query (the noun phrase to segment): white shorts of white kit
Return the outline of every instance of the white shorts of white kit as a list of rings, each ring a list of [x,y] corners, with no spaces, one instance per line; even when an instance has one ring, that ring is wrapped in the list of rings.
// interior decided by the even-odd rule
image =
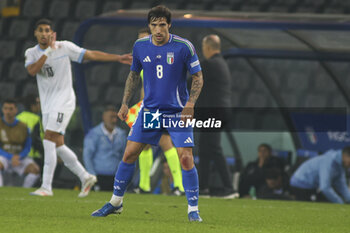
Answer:
[[[67,127],[70,121],[72,115],[74,111],[68,111],[64,112],[52,112],[45,114],[42,115],[42,120],[44,131],[48,130],[56,132],[61,134],[64,135]]]
[[[19,176],[22,176],[23,175],[25,170],[27,166],[33,163],[33,164],[35,163],[32,158],[26,157],[24,159],[20,160],[20,165],[18,166],[13,167],[12,164],[11,160],[9,160],[5,157],[4,156],[0,156],[0,161],[3,165],[4,167],[4,171],[9,172],[14,171],[12,172],[16,172]]]

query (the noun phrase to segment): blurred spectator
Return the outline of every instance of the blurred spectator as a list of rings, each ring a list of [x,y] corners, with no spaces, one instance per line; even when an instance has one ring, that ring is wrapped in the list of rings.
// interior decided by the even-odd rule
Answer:
[[[43,157],[44,153],[43,142],[44,136],[44,132],[42,124],[42,120],[40,116],[40,100],[38,96],[34,94],[30,94],[25,97],[23,103],[25,110],[20,113],[16,117],[19,121],[25,123],[30,130],[30,134],[32,142],[30,151],[28,155],[30,157],[34,160],[37,165],[39,165],[41,173],[43,172],[44,161]],[[63,162],[59,156],[57,159],[57,165],[54,174],[54,178],[57,179],[62,170],[63,166]]]
[[[32,142],[31,149],[28,155],[30,157],[42,168],[43,166],[43,154],[44,154],[42,142],[44,135],[41,118],[39,114],[40,112],[40,101],[38,96],[34,94],[30,94],[24,98],[23,105],[24,103],[25,110],[20,113],[16,118],[20,121],[26,124],[30,130]]]
[[[281,171],[282,175],[284,170],[284,161],[272,155],[272,149],[270,145],[266,144],[262,144],[258,146],[258,158],[256,161],[248,163],[244,169],[240,177],[239,188],[240,197],[247,197],[251,188],[253,188],[257,191],[266,183],[265,181],[264,170],[267,166],[270,170],[271,169],[275,168]]]
[[[220,38],[216,35],[209,35],[204,37],[202,43],[202,50],[205,60],[201,62],[204,82],[203,88],[197,102],[197,106],[202,113],[206,112],[205,108],[210,108],[207,112],[213,117],[222,120],[224,125],[227,122],[229,109],[231,106],[231,90],[230,81],[231,77],[228,65],[221,54],[221,43]],[[199,179],[200,195],[209,195],[210,164],[212,160],[217,171],[218,171],[224,187],[223,195],[225,196],[233,194],[232,180],[221,145],[221,132],[200,132],[199,147],[199,155],[200,159],[199,166]],[[202,118],[208,118],[207,114],[200,114]]]
[[[154,168],[158,170],[159,171],[155,171],[155,173],[152,177],[156,183],[156,184],[152,192],[154,194],[172,195],[179,196],[179,194],[175,193],[174,192],[174,182],[171,170],[165,157],[163,157],[159,160],[161,161],[158,168]]]
[[[3,102],[2,109],[3,116],[0,120],[0,187],[3,186],[2,170],[3,171],[15,172],[19,175],[27,174],[24,179],[23,187],[32,187],[39,178],[39,168],[33,160],[27,156],[30,150],[31,145],[31,141],[29,129],[24,123],[20,122],[15,118],[18,110],[17,111],[16,101],[9,99]]]
[[[344,202],[349,203],[350,201],[350,192],[347,186],[346,181],[345,169],[350,168],[350,147],[346,147],[342,150],[330,150],[320,156],[311,159],[302,164],[293,175],[290,181],[290,184],[297,200],[304,201],[326,201],[343,204]]]
[[[102,190],[113,190],[114,176],[118,166],[122,158],[126,144],[126,132],[117,126],[117,109],[113,106],[108,105],[104,110],[102,117],[104,121],[89,131],[84,140],[84,145],[83,156],[85,167],[89,173],[97,176],[97,186]]]
[[[163,175],[161,181],[161,193],[164,194],[168,195],[172,194],[172,189],[171,187],[173,183],[173,179],[172,176],[171,171],[167,162],[165,161],[164,160],[163,167]]]
[[[289,181],[288,176],[287,176],[283,173],[281,169],[273,167],[271,168],[266,167],[264,170],[265,182],[262,186],[258,191],[256,196],[260,199],[264,199],[285,200],[292,200],[292,197],[290,196],[289,185]]]

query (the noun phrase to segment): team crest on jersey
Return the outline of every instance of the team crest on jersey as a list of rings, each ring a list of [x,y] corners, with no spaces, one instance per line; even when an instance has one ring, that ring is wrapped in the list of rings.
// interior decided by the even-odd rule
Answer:
[[[167,63],[170,65],[174,63],[174,53],[172,52],[168,52],[167,55]]]

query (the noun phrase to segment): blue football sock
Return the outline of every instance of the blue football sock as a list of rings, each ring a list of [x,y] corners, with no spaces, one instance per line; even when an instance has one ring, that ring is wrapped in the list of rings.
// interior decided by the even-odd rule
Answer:
[[[132,178],[134,171],[135,167],[135,163],[129,164],[122,161],[121,161],[119,165],[118,169],[115,176],[114,185],[114,189],[113,194],[117,196],[123,196],[126,189],[128,185]]]
[[[187,171],[182,169],[183,185],[185,191],[186,197],[188,201],[188,205],[193,206],[198,206],[199,187],[198,180],[198,176],[196,167],[194,166],[191,170]]]

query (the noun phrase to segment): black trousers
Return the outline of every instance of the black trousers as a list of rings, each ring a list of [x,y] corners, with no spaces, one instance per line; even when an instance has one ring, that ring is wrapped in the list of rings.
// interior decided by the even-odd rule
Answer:
[[[314,189],[305,189],[294,187],[292,185],[291,190],[293,195],[295,195],[296,200],[301,201],[310,201],[325,202],[329,202],[325,196],[320,192],[316,192],[318,191]]]
[[[200,160],[199,165],[199,185],[200,189],[204,189],[209,188],[210,166],[211,161],[214,161],[214,166],[219,173],[219,174],[224,186],[224,188],[232,190],[233,188],[230,173],[227,165],[226,160],[221,147],[221,132],[201,132],[199,142],[199,156]]]
[[[100,188],[101,191],[113,191],[114,180],[114,176],[102,175],[97,175],[97,184]]]

